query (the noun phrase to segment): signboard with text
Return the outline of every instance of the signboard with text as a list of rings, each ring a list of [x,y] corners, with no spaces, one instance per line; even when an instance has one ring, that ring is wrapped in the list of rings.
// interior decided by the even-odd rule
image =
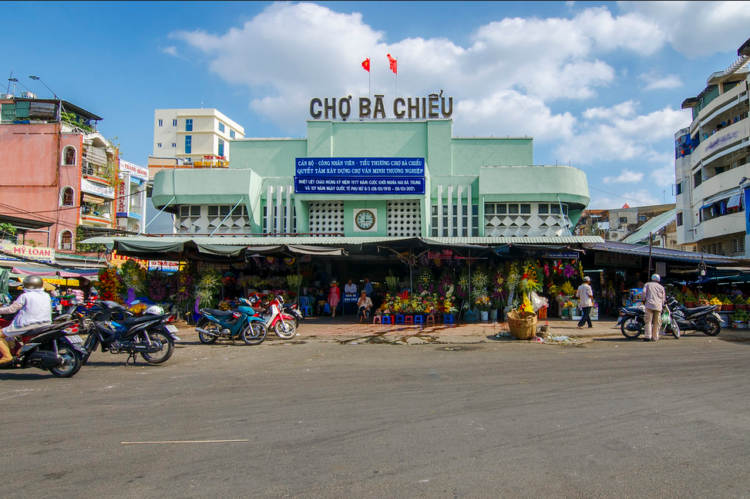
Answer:
[[[47,263],[55,263],[55,253],[53,249],[46,247],[19,245],[4,242],[0,242],[0,260],[21,261],[32,260]]]
[[[295,193],[314,194],[425,194],[425,165],[424,158],[297,158],[295,168]]]

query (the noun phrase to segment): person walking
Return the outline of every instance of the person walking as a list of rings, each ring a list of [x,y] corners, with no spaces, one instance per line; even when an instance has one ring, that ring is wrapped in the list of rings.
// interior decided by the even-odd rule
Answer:
[[[337,307],[339,303],[341,298],[341,294],[340,289],[336,280],[332,280],[330,290],[328,296],[328,302],[331,311],[332,317],[335,317]]]
[[[593,292],[591,287],[589,284],[591,278],[587,276],[583,278],[583,284],[578,289],[576,294],[579,300],[579,305],[583,312],[583,315],[578,324],[578,329],[583,329],[583,325],[587,323],[589,328],[593,327],[590,317],[591,310],[593,306]]]
[[[644,316],[645,330],[645,334],[644,341],[658,341],[661,327],[661,317],[662,311],[665,301],[665,290],[660,284],[660,277],[657,273],[651,276],[651,282],[647,283],[644,287],[645,317]]]

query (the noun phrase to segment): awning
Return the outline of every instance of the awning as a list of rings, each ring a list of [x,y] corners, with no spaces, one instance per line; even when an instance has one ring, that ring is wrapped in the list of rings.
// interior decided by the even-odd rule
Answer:
[[[338,256],[347,255],[347,252],[342,248],[327,247],[319,246],[297,245],[288,245],[287,248],[290,252],[297,254],[332,256]]]
[[[111,201],[101,197],[86,193],[82,193],[82,201],[86,203],[90,203],[99,205],[100,204],[106,204],[104,203]]]
[[[741,195],[738,194],[733,196],[729,199],[727,206],[728,209],[739,208],[741,203]]]
[[[747,266],[747,261],[742,259],[710,254],[683,251],[658,247],[651,247],[651,251],[652,259],[656,260],[677,261],[697,264],[701,261],[708,265],[741,266]],[[645,245],[638,245],[619,242],[608,242],[606,243],[593,243],[583,244],[584,248],[591,250],[633,255],[649,258],[649,246]]]
[[[65,278],[81,278],[88,279],[97,278],[99,270],[97,269],[62,269],[45,266],[39,266],[37,267],[12,267],[11,272],[16,275],[20,276],[31,275],[36,275],[42,277],[55,277],[57,276]]]
[[[164,240],[153,238],[147,241],[143,241],[131,240],[127,238],[117,239],[118,248],[117,249],[122,252],[130,252],[134,253],[141,252],[157,253],[178,252],[182,252],[184,248],[184,241]]]
[[[235,257],[239,256],[246,247],[244,246],[232,246],[220,245],[200,244],[196,244],[199,252],[202,253],[214,255],[227,256]]]

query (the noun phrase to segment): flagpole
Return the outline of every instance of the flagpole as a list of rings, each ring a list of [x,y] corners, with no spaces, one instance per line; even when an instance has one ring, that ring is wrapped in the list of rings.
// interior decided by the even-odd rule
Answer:
[[[398,99],[398,66],[397,64],[396,79],[396,96]],[[398,61],[398,59],[396,56],[396,61]]]
[[[371,88],[371,59],[368,55],[368,60],[370,60],[369,68],[368,73],[368,98],[372,99]]]

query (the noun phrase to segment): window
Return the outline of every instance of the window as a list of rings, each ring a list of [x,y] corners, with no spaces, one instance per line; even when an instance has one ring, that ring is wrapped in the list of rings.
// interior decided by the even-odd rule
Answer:
[[[200,217],[200,205],[192,206],[182,205],[184,206],[180,206],[180,217]]]
[[[193,131],[193,119],[186,119],[185,126],[185,131]]]
[[[74,147],[69,146],[64,149],[63,158],[63,165],[67,165],[72,166],[76,165],[76,151]]]
[[[185,136],[185,153],[187,154],[191,154],[192,150],[192,137],[188,135],[189,136]]]
[[[693,177],[694,181],[694,188],[697,188],[702,182],[702,177],[700,169],[699,171],[695,173]]]
[[[557,204],[551,204],[550,207],[550,213],[553,214],[559,215],[560,213],[560,206]]]
[[[62,232],[60,236],[60,240],[59,249],[64,250],[72,250],[73,239],[73,235],[71,231],[67,230]]]
[[[732,239],[732,253],[735,254],[744,254],[745,250],[744,245],[745,244],[744,237],[742,237],[738,238]]]
[[[619,219],[619,223],[622,224],[628,224],[627,217],[620,217]]]
[[[224,156],[224,144],[225,144],[223,139],[219,139],[218,144],[218,155],[220,156]]]
[[[676,215],[676,225],[678,226],[682,226],[683,224],[683,214],[682,212],[678,212]]]
[[[549,205],[547,204],[539,204],[538,207],[538,213],[541,214],[549,214]]]
[[[219,123],[218,129],[219,127],[219,132],[224,133],[225,131],[225,125],[223,123]]]
[[[529,204],[521,204],[520,206],[520,210],[521,214],[530,214],[531,212],[531,205]]]
[[[172,148],[176,148],[177,146],[177,144],[176,143],[172,143],[171,146]]]
[[[645,216],[647,215],[638,215],[638,222],[641,223],[646,222],[647,217]]]
[[[158,126],[161,127],[163,126],[163,119],[158,119]]]
[[[229,135],[230,133],[230,138],[233,139],[235,138],[235,132],[234,130],[230,130]]]
[[[62,189],[61,198],[61,206],[75,206],[74,197],[74,190],[70,187],[66,187]]]
[[[157,148],[162,148],[162,143],[158,142],[160,143],[157,143]]]
[[[172,122],[172,126],[176,127],[177,125],[177,119],[173,119]]]
[[[680,195],[682,192],[682,182],[680,182],[676,184],[676,194],[674,195]]]
[[[508,204],[508,214],[518,214],[519,212],[519,205],[517,204]]]

